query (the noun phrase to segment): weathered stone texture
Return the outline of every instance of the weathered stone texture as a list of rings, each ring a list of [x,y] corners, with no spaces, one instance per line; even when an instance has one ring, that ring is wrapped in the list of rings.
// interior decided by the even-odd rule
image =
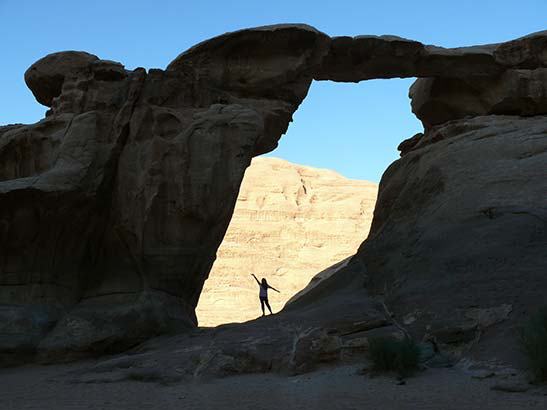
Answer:
[[[445,123],[426,132],[421,141],[388,168],[382,179],[370,234],[356,255],[366,267],[370,278],[370,289],[382,293],[399,318],[411,315],[416,319],[411,325],[418,335],[448,327],[462,329],[469,328],[469,316],[475,308],[489,309],[510,305],[514,307],[504,328],[509,331],[496,341],[491,338],[484,342],[483,357],[507,358],[516,352],[516,329],[533,310],[545,303],[545,291],[547,287],[545,250],[547,245],[547,117],[485,116]],[[478,336],[478,324],[471,324],[471,340]]]
[[[414,110],[425,125],[426,133],[401,147],[405,156],[385,173],[374,221],[378,259],[385,261],[373,268],[389,278],[398,270],[403,282],[407,271],[419,278],[437,267],[443,279],[435,284],[450,284],[451,276],[464,286],[466,278],[482,278],[514,288],[536,286],[537,256],[526,256],[544,242],[544,124],[546,85],[545,31],[499,45],[444,49],[390,36],[330,37],[306,25],[282,25],[237,31],[204,42],[177,57],[165,70],[126,70],[118,63],[101,60],[87,53],[70,51],[48,55],[29,68],[24,78],[38,101],[50,107],[45,119],[35,124],[0,127],[0,329],[0,351],[10,355],[38,351],[46,357],[67,358],[72,354],[118,350],[157,334],[195,325],[194,307],[231,217],[243,175],[252,157],[274,149],[313,80],[358,81],[370,78],[421,77],[412,92]],[[461,292],[473,301],[483,292],[503,292],[477,285],[476,292]],[[400,250],[404,256],[420,250],[420,259],[384,258]],[[517,117],[497,118],[490,114],[536,116],[529,119]],[[429,260],[429,267],[418,273],[419,260]],[[426,241],[431,248],[411,245],[412,241]],[[495,257],[487,263],[481,255],[504,255]]]
[[[270,303],[275,312],[279,311],[290,297],[305,287],[316,273],[353,254],[368,234],[377,193],[377,185],[371,182],[348,179],[332,171],[299,165],[275,158],[259,157],[253,159],[251,166],[247,169],[231,221],[225,237],[217,253],[217,258],[203,289],[196,311],[200,326],[214,326],[225,323],[246,321],[261,315],[257,284],[250,274],[255,273],[259,278],[264,277],[282,293],[270,292]]]

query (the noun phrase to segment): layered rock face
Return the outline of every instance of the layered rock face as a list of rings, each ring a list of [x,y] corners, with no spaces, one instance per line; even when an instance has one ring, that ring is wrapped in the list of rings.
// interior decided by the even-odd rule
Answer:
[[[401,222],[411,237],[422,238],[422,233],[435,231],[429,223],[442,224],[444,233],[434,241],[437,252],[430,257],[439,259],[443,249],[464,250],[477,233],[470,229],[454,234],[467,222],[468,214],[430,220],[439,210],[425,206],[428,201],[444,196],[447,201],[458,204],[460,194],[446,187],[466,187],[480,172],[464,178],[466,166],[494,164],[502,169],[482,188],[489,208],[503,209],[508,198],[522,196],[537,217],[533,229],[519,216],[503,224],[508,239],[516,235],[523,241],[521,247],[510,247],[500,236],[495,250],[482,241],[475,257],[469,256],[466,273],[482,276],[484,255],[515,252],[515,258],[544,241],[544,200],[510,182],[518,175],[532,191],[543,185],[542,161],[544,135],[533,132],[547,112],[545,105],[546,33],[540,33],[498,45],[443,49],[392,36],[330,37],[308,26],[284,25],[237,31],[208,40],[180,55],[164,70],[125,70],[122,65],[80,52],[54,53],[36,62],[24,76],[38,101],[51,107],[45,119],[35,124],[0,127],[0,334],[0,351],[9,355],[39,352],[46,358],[123,349],[156,334],[196,326],[194,308],[231,217],[243,175],[253,156],[273,150],[313,80],[358,81],[367,79],[415,76],[435,78],[419,80],[412,92],[413,109],[424,124],[427,133],[404,145],[405,157],[389,170],[383,180],[374,223],[374,247],[383,251],[369,262],[374,281],[408,265],[386,268],[373,260],[398,260],[397,228]],[[462,118],[487,114],[538,116],[529,120],[509,119],[498,133],[497,117],[469,121]],[[473,142],[469,157],[460,156],[458,141],[469,138],[486,123],[483,139]],[[385,214],[398,194],[408,206],[404,212]],[[399,178],[412,182],[400,194],[387,188]],[[535,255],[530,266],[541,266],[545,258]],[[418,161],[427,150],[434,150],[430,160]],[[520,276],[526,279],[529,271],[516,265]],[[435,166],[435,156],[445,158],[446,162]],[[529,149],[521,152],[514,146],[522,143]],[[476,302],[482,295],[474,292],[470,298]],[[412,270],[414,277],[429,274]],[[463,171],[448,174],[444,168]],[[480,145],[489,138],[496,142]]]
[[[307,90],[312,77],[306,71],[318,62],[316,54],[330,38],[309,27],[280,27],[244,31],[197,46],[179,57],[165,70],[125,70],[122,65],[80,52],[55,53],[38,61],[25,73],[25,79],[38,101],[51,107],[45,119],[36,124],[0,128],[0,201],[1,291],[0,350],[10,357],[15,353],[26,357],[38,350],[45,359],[124,349],[154,335],[196,326],[194,308],[231,217],[243,175],[253,156],[274,148]],[[268,49],[260,52],[246,46],[268,43]]]
[[[412,100],[412,110],[422,121],[426,129],[455,119],[493,114],[529,116],[544,114],[547,112],[547,95],[546,91],[547,77],[547,31],[529,35],[520,39],[494,46],[485,46],[492,51],[492,58],[505,69],[486,76],[458,76],[442,75],[416,81],[410,89],[410,96]]]
[[[429,334],[441,343],[454,344],[481,341],[481,346],[473,346],[483,358],[511,359],[515,356],[518,328],[531,313],[545,302],[547,260],[545,252],[547,246],[547,115],[525,118],[514,116],[486,116],[447,122],[428,131],[414,148],[389,167],[382,179],[370,235],[360,248],[356,257],[366,266],[370,278],[369,290],[382,294],[399,319],[418,335]],[[493,312],[505,312],[501,317],[486,318]],[[502,328],[489,327],[506,319]],[[477,312],[484,316],[481,321],[477,319]]]
[[[256,157],[246,171],[230,225],[217,254],[217,258],[203,289],[196,311],[200,326],[214,326],[225,323],[246,321],[261,315],[257,284],[250,274],[254,272],[258,278],[265,277],[282,293],[270,292],[270,304],[276,313],[292,296],[305,287],[316,273],[355,253],[362,241],[368,234],[377,193],[377,185],[366,181],[350,180],[332,171],[302,166],[274,158]]]

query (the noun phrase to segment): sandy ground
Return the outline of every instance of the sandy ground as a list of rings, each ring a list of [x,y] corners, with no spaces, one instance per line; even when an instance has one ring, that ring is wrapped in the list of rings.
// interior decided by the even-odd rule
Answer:
[[[203,382],[189,382],[166,386],[155,383],[132,381],[113,383],[71,383],[66,374],[71,366],[38,366],[0,370],[0,406],[1,410],[48,409],[56,410],[73,409],[163,409],[198,409],[202,410],[215,409],[253,410],[270,409],[290,410],[313,409],[432,409],[439,410],[462,409],[547,409],[547,390],[542,389],[521,393],[508,393],[489,390],[494,379],[475,380],[455,369],[443,369],[429,370],[407,380],[406,385],[398,385],[395,379],[387,377],[371,377],[357,374],[357,366],[347,366],[321,370],[313,373],[291,377],[268,374],[237,376]]]

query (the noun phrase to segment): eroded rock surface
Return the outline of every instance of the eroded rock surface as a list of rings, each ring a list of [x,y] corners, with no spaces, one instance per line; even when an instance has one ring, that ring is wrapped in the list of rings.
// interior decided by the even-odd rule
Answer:
[[[354,254],[363,240],[368,234],[377,193],[377,185],[366,181],[350,180],[332,171],[299,165],[275,158],[259,157],[253,160],[245,175],[230,225],[217,254],[217,258],[203,289],[196,311],[200,326],[214,326],[225,323],[246,321],[261,315],[257,284],[250,274],[255,273],[259,278],[266,277],[270,284],[283,292],[279,293],[270,292],[270,304],[275,312],[279,311],[291,296],[304,288],[317,273]]]
[[[196,326],[194,308],[231,217],[243,175],[253,156],[274,148],[311,83],[310,66],[317,64],[315,49],[330,38],[307,26],[280,26],[256,30],[249,30],[227,36],[227,55],[217,38],[179,56],[166,71],[137,69],[129,72],[122,65],[80,52],[55,53],[38,61],[26,72],[26,81],[39,101],[51,107],[45,119],[34,125],[4,127],[0,129],[0,154],[3,160],[0,172],[1,264],[2,339],[0,348],[11,359],[15,353],[27,357],[37,349],[45,360],[124,349],[154,335]],[[301,43],[300,50],[310,49],[306,59],[292,49]],[[276,56],[268,70],[258,70],[271,56]],[[228,55],[241,62],[241,66],[228,59]],[[292,56],[287,66],[282,56]]]
[[[473,342],[473,351],[482,357],[512,360],[518,355],[517,342],[518,328],[534,310],[545,303],[547,259],[544,254],[547,247],[547,117],[486,116],[448,122],[426,132],[421,141],[388,168],[381,181],[379,195],[369,238],[362,245],[357,256],[367,268],[370,279],[369,289],[382,294],[398,318],[413,317],[407,324],[418,335],[428,334],[449,344]],[[504,326],[493,326],[502,322]]]
[[[179,335],[153,339],[133,349],[130,353],[108,358],[95,365],[89,365],[71,375],[71,381],[87,383],[105,383],[132,380],[150,381],[168,384],[188,380],[203,380],[240,374],[273,372],[288,375],[305,373],[326,365],[362,362],[368,350],[368,340],[372,337],[393,335],[400,336],[400,332],[385,315],[380,302],[370,297],[363,285],[364,276],[359,263],[349,263],[344,271],[322,282],[323,289],[328,289],[329,296],[321,300],[322,291],[317,288],[309,293],[310,298],[300,298],[282,313],[239,324],[228,324],[212,328],[201,328]]]
[[[501,297],[507,288],[518,288],[533,301],[542,283],[536,274],[546,258],[537,254],[544,244],[544,187],[545,87],[545,32],[497,45],[444,49],[390,36],[338,37],[332,38],[306,25],[281,25],[239,31],[208,40],[180,55],[164,70],[125,70],[122,65],[81,52],[63,52],[44,57],[28,69],[25,79],[38,101],[51,107],[45,119],[33,125],[0,126],[0,350],[9,361],[17,355],[29,360],[37,350],[43,358],[56,359],[123,349],[152,336],[196,325],[194,307],[231,217],[243,175],[253,156],[274,149],[313,80],[358,81],[370,78],[436,77],[417,81],[413,106],[426,128],[426,134],[404,145],[405,156],[385,174],[374,221],[375,238],[362,249],[375,249],[371,277],[394,278],[417,286],[400,288],[401,310],[414,292],[422,297],[419,278],[440,287],[427,290],[440,304],[444,290],[460,286],[462,296],[454,299],[474,303],[490,291],[497,305],[530,306],[521,296]],[[519,114],[534,118],[478,116],[484,114]],[[439,306],[438,314],[452,315],[449,304]],[[430,282],[430,275],[440,275],[437,281]]]
[[[492,114],[529,116],[547,114],[547,31],[542,31],[510,42],[489,46],[485,46],[481,49],[493,58],[494,64],[489,66],[497,66],[499,70],[481,74],[477,71],[463,75],[453,75],[451,67],[446,67],[445,73],[438,73],[430,78],[419,78],[411,87],[409,95],[412,100],[412,110],[423,123],[426,129],[451,120]],[[474,50],[481,55],[480,47],[472,47],[458,50]],[[453,58],[455,54],[451,51],[444,51]]]
[[[457,119],[492,114],[530,116],[545,114],[547,110],[547,68],[540,68],[532,70],[508,70],[496,77],[489,77],[479,80],[472,78],[447,78],[443,77],[422,79],[415,82],[410,90],[410,96],[412,100],[412,110],[422,121],[427,128]]]

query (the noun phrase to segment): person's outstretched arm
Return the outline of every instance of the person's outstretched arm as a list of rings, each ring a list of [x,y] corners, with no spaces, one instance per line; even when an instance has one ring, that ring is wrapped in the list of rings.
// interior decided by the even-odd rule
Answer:
[[[251,274],[251,275],[256,281],[259,285],[261,285],[260,282],[254,274]]]
[[[279,293],[280,293],[280,291],[269,285],[268,286],[269,288]]]

